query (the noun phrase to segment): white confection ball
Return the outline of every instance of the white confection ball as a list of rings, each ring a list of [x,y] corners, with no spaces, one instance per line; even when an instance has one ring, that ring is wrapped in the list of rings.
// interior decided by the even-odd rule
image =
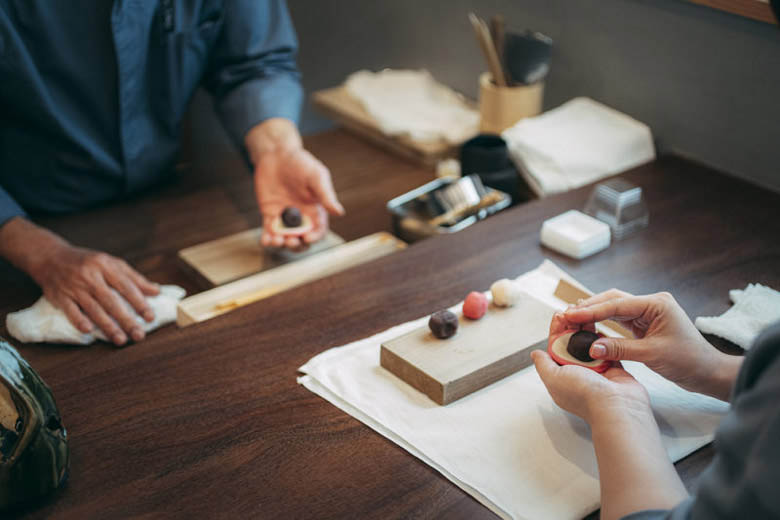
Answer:
[[[519,301],[522,292],[518,284],[508,279],[502,279],[493,283],[490,288],[493,298],[493,303],[500,307],[511,307]]]

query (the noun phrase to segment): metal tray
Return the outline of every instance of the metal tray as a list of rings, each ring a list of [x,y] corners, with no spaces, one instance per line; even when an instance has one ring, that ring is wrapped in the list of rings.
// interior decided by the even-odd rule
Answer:
[[[391,200],[386,205],[392,217],[395,234],[403,240],[410,242],[441,234],[449,234],[457,232],[511,205],[511,197],[502,191],[485,187],[477,175],[472,175],[459,179],[437,179]],[[430,224],[431,220],[444,214],[452,208],[448,201],[450,197],[442,196],[454,190],[454,183],[465,184],[467,193],[476,193],[479,197],[493,193],[498,195],[498,201],[475,212],[458,219],[453,222],[434,226]]]

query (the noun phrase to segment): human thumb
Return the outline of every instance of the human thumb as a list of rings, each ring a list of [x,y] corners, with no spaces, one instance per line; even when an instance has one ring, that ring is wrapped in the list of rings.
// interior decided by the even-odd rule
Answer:
[[[605,338],[598,338],[591,346],[589,352],[590,356],[595,359],[606,360],[623,360],[644,361],[645,348],[643,347],[642,340],[618,338]]]

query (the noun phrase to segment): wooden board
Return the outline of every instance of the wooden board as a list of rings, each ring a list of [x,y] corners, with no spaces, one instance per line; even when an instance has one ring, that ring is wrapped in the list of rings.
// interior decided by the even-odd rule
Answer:
[[[406,244],[388,233],[380,232],[326,250],[298,261],[286,264],[206,291],[184,299],[179,302],[177,309],[177,324],[182,327],[210,319],[234,309],[263,299],[314,280],[319,279],[405,248]]]
[[[180,250],[177,255],[186,265],[206,280],[210,287],[217,286],[291,262],[299,260],[344,243],[344,240],[333,232],[328,232],[324,238],[310,247],[306,252],[296,253],[285,250],[276,252],[262,247],[260,243],[262,228],[258,227]]]
[[[451,144],[443,140],[435,141],[416,141],[407,136],[389,136],[383,133],[373,118],[356,99],[350,96],[345,87],[341,86],[312,93],[312,101],[315,107],[325,115],[339,123],[352,132],[390,151],[412,159],[427,166],[433,167],[442,159],[456,156],[459,146]]]
[[[381,344],[380,365],[426,395],[439,405],[447,405],[518,371],[531,364],[530,352],[546,346],[550,322],[556,310],[528,294],[515,307],[501,308],[491,305],[484,318],[474,321],[461,317],[457,335],[443,341],[434,337],[427,326]]]

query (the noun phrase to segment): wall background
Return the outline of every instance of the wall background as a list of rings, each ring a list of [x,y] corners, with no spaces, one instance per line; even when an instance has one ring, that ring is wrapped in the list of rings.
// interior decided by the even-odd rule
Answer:
[[[661,152],[672,151],[780,192],[780,28],[679,0],[297,0],[287,0],[301,43],[299,61],[307,92],[339,84],[349,73],[362,68],[428,68],[437,79],[475,99],[477,94],[477,75],[485,68],[465,14],[472,9],[485,18],[502,12],[510,28],[529,28],[546,33],[555,40],[554,62],[546,86],[545,107],[550,108],[578,95],[589,96],[651,125]],[[308,134],[328,128],[331,124],[306,107],[301,130]]]

